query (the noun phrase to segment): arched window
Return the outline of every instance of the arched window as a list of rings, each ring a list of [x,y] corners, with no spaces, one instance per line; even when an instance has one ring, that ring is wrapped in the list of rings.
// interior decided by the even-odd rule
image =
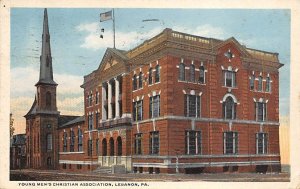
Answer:
[[[107,140],[104,138],[102,141],[102,156],[107,156]]]
[[[179,80],[181,81],[185,81],[185,67],[184,63],[180,63],[179,66]]]
[[[82,132],[80,128],[78,130],[78,151],[83,151],[82,144]]]
[[[255,77],[253,74],[250,79],[250,90],[254,90],[254,85]]]
[[[271,92],[271,84],[269,75],[266,79],[266,92]]]
[[[236,104],[234,102],[233,98],[230,96],[228,96],[225,101],[224,103],[223,101],[223,115],[225,119],[235,119],[236,117]]]
[[[195,82],[195,67],[192,63],[190,66],[190,80],[191,82]]]
[[[155,82],[159,82],[160,80],[160,67],[158,64],[155,68],[156,72],[155,73]]]
[[[51,93],[48,91],[46,94],[46,105],[47,107],[51,107]]]
[[[142,88],[143,86],[143,75],[141,71],[139,74],[139,88]]]
[[[72,129],[70,132],[70,152],[74,152],[75,137],[74,131]]]
[[[262,84],[262,80],[263,80],[262,76],[259,77],[258,86],[258,91],[262,91],[262,87],[263,89]]]
[[[148,81],[149,85],[151,85],[153,83],[152,78],[152,70],[154,69],[150,68],[149,70]]]
[[[47,134],[47,151],[51,151],[52,149],[52,134]]]
[[[114,141],[112,137],[111,137],[109,141],[110,145],[110,156],[114,156]]]
[[[67,134],[68,133],[64,132],[63,139],[63,152],[67,152]]]
[[[205,70],[204,66],[200,66],[199,71],[199,83],[204,84],[205,82]]]
[[[133,90],[137,90],[137,78],[136,73],[133,77]]]

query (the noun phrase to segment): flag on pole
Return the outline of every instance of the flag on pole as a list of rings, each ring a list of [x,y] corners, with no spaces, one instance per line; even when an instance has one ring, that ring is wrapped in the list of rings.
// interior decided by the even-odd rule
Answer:
[[[100,22],[106,21],[112,19],[112,11],[107,11],[109,12],[101,13],[100,14]]]

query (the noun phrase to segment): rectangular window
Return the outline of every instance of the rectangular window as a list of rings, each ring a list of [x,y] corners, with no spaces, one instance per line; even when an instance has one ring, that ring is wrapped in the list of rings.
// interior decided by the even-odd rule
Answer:
[[[271,84],[270,77],[267,77],[266,82],[266,92],[271,92]]]
[[[142,154],[142,134],[140,133],[136,134],[135,135],[135,139],[134,148],[134,152],[137,156],[138,155]]]
[[[152,131],[154,132],[150,132],[149,151],[150,154],[159,154],[159,131]]]
[[[82,134],[81,129],[79,133],[78,131],[78,150],[79,152],[83,151],[82,142]]]
[[[100,127],[99,126],[100,113],[98,111],[96,114],[96,128]]]
[[[185,136],[186,134],[186,144],[185,142],[186,150],[186,154],[201,154],[201,131],[186,131]]]
[[[91,130],[93,129],[93,114],[92,114],[88,116],[88,129]]]
[[[149,110],[149,117],[152,118],[159,117],[160,115],[160,95],[156,95],[158,96],[150,97]]]
[[[63,152],[67,152],[67,134],[68,133],[64,132],[63,139]]]
[[[224,154],[237,154],[238,152],[238,134],[237,132],[233,132],[229,131],[230,132],[225,132],[223,133],[224,147]]]
[[[258,91],[262,91],[263,89],[263,80],[262,76],[260,76],[258,82]]]
[[[255,104],[256,108],[255,106],[256,112],[256,121],[266,121],[267,117],[267,104],[263,102],[256,102]]]
[[[236,87],[236,72],[225,70],[224,72],[223,70],[224,80],[224,86],[229,87]]]
[[[133,121],[139,121],[143,119],[143,100],[139,100],[141,101],[133,102]]]
[[[52,149],[52,134],[48,134],[47,137],[47,151],[51,151]]]
[[[93,95],[91,95],[93,94],[89,95],[89,106],[92,106],[92,101]]]
[[[96,102],[94,103],[98,104],[99,102],[99,92],[96,92]]]
[[[254,90],[254,84],[255,78],[253,74],[250,79],[250,90]]]
[[[70,152],[74,152],[75,137],[74,131],[71,131],[70,134]]]
[[[184,105],[185,115],[187,117],[200,117],[201,113],[201,101],[200,96],[192,95],[185,95],[185,101]]]
[[[88,140],[88,156],[92,156],[92,140]]]
[[[267,134],[268,133],[256,133],[256,150],[257,154],[267,154],[268,139]]]

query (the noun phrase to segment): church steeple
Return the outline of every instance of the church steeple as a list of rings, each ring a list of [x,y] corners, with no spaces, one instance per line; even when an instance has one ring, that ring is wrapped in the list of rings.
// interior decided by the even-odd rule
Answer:
[[[53,85],[57,85],[57,84],[53,79],[52,56],[51,58],[50,36],[48,22],[48,20],[47,9],[44,9],[43,31],[42,38],[42,49],[40,59],[40,74],[38,83],[35,85],[46,84]]]

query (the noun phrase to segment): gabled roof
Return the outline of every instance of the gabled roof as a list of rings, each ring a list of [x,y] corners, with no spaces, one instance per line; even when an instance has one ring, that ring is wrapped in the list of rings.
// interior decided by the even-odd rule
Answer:
[[[245,46],[242,45],[233,37],[229,38],[228,39],[223,41],[224,42],[219,43],[212,48],[215,49],[215,50],[220,48],[230,43],[233,43],[241,53],[243,55],[247,57],[251,56],[247,50]]]
[[[60,127],[60,126],[65,124],[71,121],[72,120],[73,120],[79,117],[80,116],[74,116],[64,115],[60,115],[58,118],[58,127]]]
[[[69,126],[76,124],[81,123],[85,121],[85,116],[78,116],[77,118],[73,119],[66,123],[62,125],[59,125],[59,128],[61,128]]]
[[[30,115],[32,115],[36,113],[37,105],[37,101],[35,96],[35,99],[30,109],[26,115],[23,117],[26,117]]]
[[[102,71],[104,69],[105,65],[105,63],[106,63],[112,58],[116,58],[114,59],[121,60],[119,61],[125,63],[128,59],[128,58],[125,54],[126,51],[120,50],[113,48],[107,48],[104,55],[98,68],[99,71]]]

